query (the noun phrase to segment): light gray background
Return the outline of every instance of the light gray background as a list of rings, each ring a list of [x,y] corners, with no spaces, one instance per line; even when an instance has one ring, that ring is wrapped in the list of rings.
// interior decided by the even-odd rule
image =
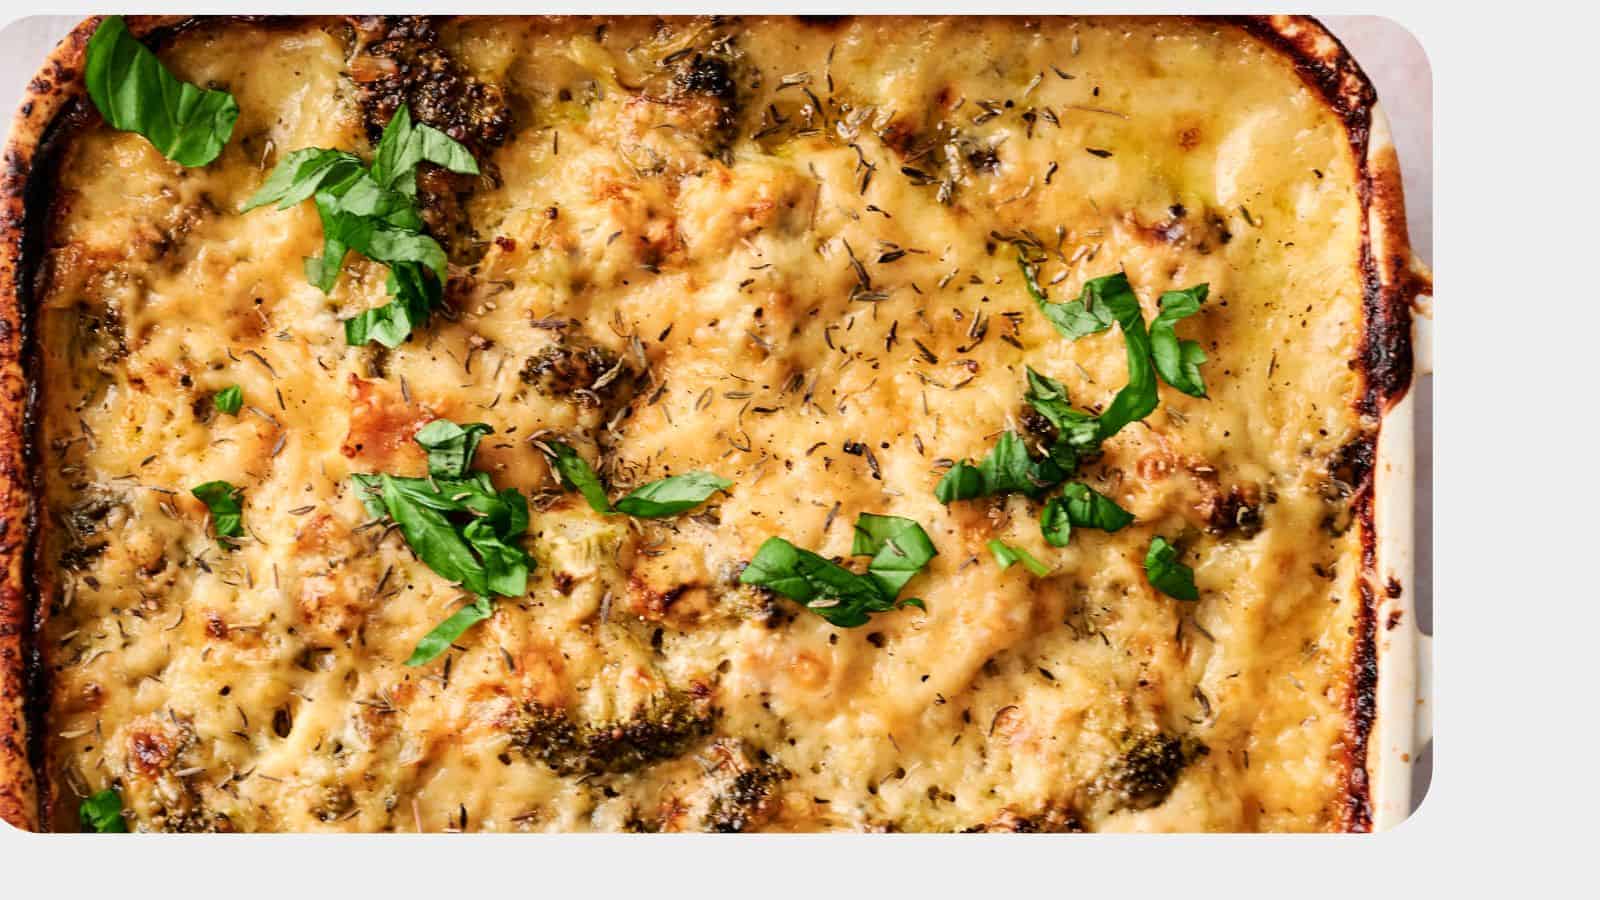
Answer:
[[[1433,259],[1433,88],[1430,64],[1423,47],[1408,30],[1382,16],[1320,16],[1321,21],[1343,41],[1374,82],[1391,125],[1402,166],[1411,239],[1418,256],[1431,263]],[[1417,484],[1415,597],[1420,628],[1433,633],[1433,386],[1431,375],[1420,380],[1417,389],[1418,426],[1415,463]],[[75,16],[32,16],[0,29],[0,115],[9,116],[19,100],[24,85],[56,42],[81,19]],[[1431,781],[1433,752],[1431,744],[1419,758],[1413,785],[1413,809],[1420,805]]]

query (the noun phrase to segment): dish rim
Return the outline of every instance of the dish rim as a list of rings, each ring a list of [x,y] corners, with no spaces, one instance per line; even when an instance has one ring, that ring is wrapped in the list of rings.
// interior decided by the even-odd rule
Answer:
[[[1359,832],[1393,828],[1410,813],[1411,765],[1419,739],[1418,709],[1433,699],[1419,695],[1419,661],[1426,656],[1407,586],[1413,585],[1414,419],[1413,309],[1420,296],[1432,294],[1431,275],[1409,248],[1399,162],[1376,92],[1350,53],[1326,28],[1309,15],[1179,17],[1232,25],[1287,58],[1308,87],[1333,111],[1345,128],[1356,164],[1356,189],[1365,214],[1360,264],[1363,281],[1363,336],[1355,362],[1364,384],[1355,409],[1371,425],[1347,453],[1356,472],[1352,503],[1360,533],[1363,560],[1344,747],[1344,799],[1339,814],[1339,830]],[[37,367],[31,286],[42,245],[60,138],[91,115],[81,77],[87,43],[103,16],[84,18],[51,52],[25,90],[0,161],[0,820],[25,831],[39,831],[44,797],[35,774],[43,740],[30,725],[43,708],[43,680],[33,640],[38,622],[32,564],[39,486],[33,441]],[[169,36],[200,21],[231,20],[267,24],[303,16],[164,16],[127,16],[130,31],[140,38]]]

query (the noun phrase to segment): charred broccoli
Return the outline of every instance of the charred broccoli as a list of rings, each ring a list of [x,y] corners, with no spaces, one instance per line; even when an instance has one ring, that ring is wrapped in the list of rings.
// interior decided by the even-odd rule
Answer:
[[[709,734],[714,719],[713,710],[686,694],[673,691],[660,696],[628,718],[609,723],[577,724],[565,712],[535,703],[527,704],[511,728],[512,746],[562,775],[626,773],[682,754],[696,740]]]
[[[773,810],[777,787],[790,776],[790,772],[775,762],[767,760],[741,770],[729,782],[726,788],[714,797],[706,815],[704,826],[706,831],[721,833],[736,833],[746,831],[764,819]]]
[[[1208,748],[1196,740],[1171,736],[1157,731],[1128,732],[1122,737],[1119,755],[1109,765],[1101,776],[1100,785],[1118,808],[1138,810],[1153,808],[1164,802],[1172,791],[1183,769],[1192,761],[1208,752]]]

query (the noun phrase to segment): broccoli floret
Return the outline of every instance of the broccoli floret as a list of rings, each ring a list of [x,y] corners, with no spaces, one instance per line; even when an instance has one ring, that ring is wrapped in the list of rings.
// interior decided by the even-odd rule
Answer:
[[[576,724],[564,712],[536,703],[527,704],[511,728],[512,746],[562,775],[625,773],[683,754],[692,742],[709,734],[714,720],[713,710],[686,694],[674,691],[660,696],[629,718],[610,723]]]
[[[1126,733],[1122,738],[1119,754],[1109,765],[1101,777],[1100,784],[1119,808],[1138,810],[1153,808],[1164,802],[1172,791],[1183,769],[1195,759],[1206,754],[1209,750],[1204,744],[1189,738],[1175,737],[1156,731]]]
[[[777,786],[792,775],[788,770],[772,761],[765,761],[736,773],[726,788],[714,797],[707,813],[704,825],[706,831],[721,833],[736,833],[745,831],[765,818],[773,808]]]

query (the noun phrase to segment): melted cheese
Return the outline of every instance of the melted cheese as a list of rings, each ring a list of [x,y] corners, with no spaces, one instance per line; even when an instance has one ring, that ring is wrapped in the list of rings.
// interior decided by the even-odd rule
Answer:
[[[513,125],[463,204],[468,240],[454,244],[452,306],[391,354],[344,346],[341,319],[384,301],[383,269],[354,257],[330,296],[305,283],[300,260],[321,246],[312,206],[236,214],[276,160],[305,145],[370,150],[348,74],[351,34],[337,22],[205,26],[179,35],[161,55],[182,78],[227,87],[242,108],[234,140],[213,166],[183,170],[136,136],[91,126],[75,137],[63,167],[42,298],[49,695],[46,769],[59,826],[71,822],[79,795],[118,785],[136,828],[314,831],[699,829],[906,830],[1079,826],[1092,830],[1311,830],[1339,827],[1360,546],[1327,460],[1357,435],[1360,211],[1347,133],[1283,58],[1232,27],[1187,20],[931,19],[791,20],[460,20],[443,28],[440,46],[472,75],[505,91]],[[940,506],[932,493],[946,460],[979,457],[1021,417],[1024,365],[1064,381],[1078,406],[1104,405],[1127,377],[1118,334],[1066,341],[1031,306],[1004,236],[1027,233],[1050,250],[1041,275],[1055,299],[1074,297],[1085,279],[1124,269],[1152,317],[1159,292],[1208,281],[1212,301],[1178,330],[1206,348],[1209,400],[1162,389],[1160,411],[1115,436],[1082,478],[1138,517],[1116,535],[1078,528],[1064,550],[1042,542],[1035,504],[1018,497]],[[401,665],[418,639],[464,599],[362,510],[350,473],[422,471],[414,429],[437,416],[492,424],[477,465],[536,499],[528,546],[540,564],[529,588],[426,668]],[[940,554],[906,591],[926,601],[849,631],[736,583],[739,568],[768,536],[843,557],[858,512],[902,515],[924,523]],[[736,481],[708,510],[654,523],[598,516],[558,486],[530,437],[553,432],[604,458],[615,489],[696,468]],[[530,709],[596,735],[683,697],[698,717],[663,757],[602,772],[552,761],[564,749]],[[1159,733],[1204,745],[1158,804],[1118,802],[1116,760],[1128,735]],[[242,486],[249,538],[235,551],[220,550],[189,487],[214,478]],[[1180,543],[1203,598],[1187,606],[1151,590],[1140,563],[1156,534]],[[737,108],[674,85],[672,73],[697,51],[730,61]],[[626,371],[604,398],[562,388],[574,346]],[[1054,570],[1045,578],[996,567],[984,547],[994,537],[1028,550]],[[238,417],[207,414],[206,397],[237,382],[248,406]],[[1260,515],[1260,530],[1230,528],[1230,495]]]

